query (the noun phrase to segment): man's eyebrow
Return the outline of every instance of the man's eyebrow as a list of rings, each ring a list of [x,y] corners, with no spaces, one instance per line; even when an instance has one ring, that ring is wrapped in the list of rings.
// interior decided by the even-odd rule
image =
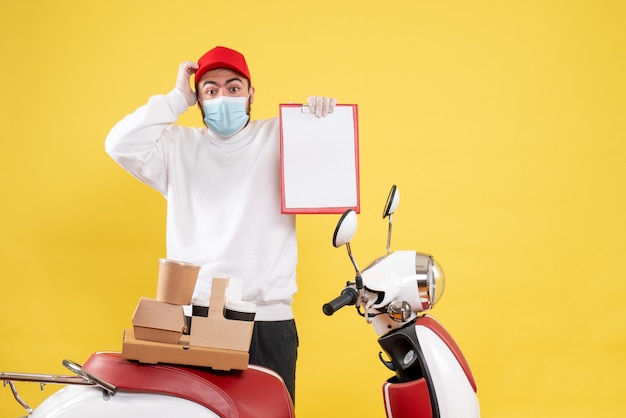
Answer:
[[[242,83],[243,85],[243,80],[239,77],[234,77],[230,79],[229,79],[226,81],[226,85],[229,84],[234,81],[238,81]],[[203,82],[201,87],[203,87],[208,84],[217,86],[217,84],[215,81],[211,80],[207,80]]]
[[[209,80],[205,80],[202,84],[201,88],[202,87],[203,87],[209,84],[212,85],[218,86],[216,85],[218,84],[213,81]]]
[[[233,77],[235,78],[232,78],[228,80],[227,80],[226,84],[228,84],[234,81],[238,81],[242,83],[243,85],[243,81],[242,79],[238,77]]]

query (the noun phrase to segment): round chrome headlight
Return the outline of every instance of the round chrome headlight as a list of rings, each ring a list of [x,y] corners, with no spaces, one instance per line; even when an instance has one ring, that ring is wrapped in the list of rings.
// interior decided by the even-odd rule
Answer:
[[[429,255],[416,253],[416,273],[418,276],[417,284],[421,303],[421,311],[429,310],[438,302],[442,295],[445,287],[445,277],[441,266]]]
[[[432,301],[432,305],[438,302],[444,292],[445,288],[445,276],[443,271],[441,267],[438,262],[433,259],[433,263],[431,269],[432,276],[430,279],[430,293]]]

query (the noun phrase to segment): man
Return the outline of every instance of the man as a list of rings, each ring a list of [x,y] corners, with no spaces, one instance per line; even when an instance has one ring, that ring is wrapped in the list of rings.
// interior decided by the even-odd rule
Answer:
[[[180,65],[175,89],[166,95],[154,96],[144,105],[118,123],[110,132],[105,143],[106,152],[128,172],[164,195],[167,200],[167,221],[166,236],[167,258],[196,263],[202,266],[193,296],[209,297],[212,277],[230,277],[231,284],[240,283],[243,300],[256,303],[257,311],[250,351],[250,363],[271,368],[281,375],[293,399],[295,394],[295,367],[297,355],[298,336],[291,306],[296,284],[297,245],[294,215],[280,214],[279,123],[277,118],[266,120],[249,120],[255,92],[244,56],[237,51],[219,46],[207,52],[197,63],[185,62]],[[180,115],[197,102],[207,128],[197,128],[174,125]],[[311,112],[318,117],[324,117],[334,109],[337,100],[324,97],[311,97],[308,101]],[[189,84],[193,74],[195,93]]]

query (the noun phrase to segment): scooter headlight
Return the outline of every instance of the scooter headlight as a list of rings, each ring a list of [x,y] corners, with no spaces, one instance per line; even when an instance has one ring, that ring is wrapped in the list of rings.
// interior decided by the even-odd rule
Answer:
[[[445,287],[445,277],[441,266],[429,255],[416,253],[416,274],[419,276],[417,281],[421,304],[421,311],[429,310],[438,302],[442,295]]]
[[[445,286],[445,276],[443,271],[441,267],[438,262],[433,259],[433,262],[431,270],[432,274],[430,294],[432,295],[432,303],[433,305],[439,301],[444,292]]]

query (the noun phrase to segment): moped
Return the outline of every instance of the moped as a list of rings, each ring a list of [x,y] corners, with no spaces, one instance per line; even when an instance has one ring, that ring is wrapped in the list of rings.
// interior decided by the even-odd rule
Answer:
[[[324,314],[331,315],[343,307],[353,305],[360,316],[375,329],[382,351],[378,354],[381,362],[395,374],[382,385],[383,397],[387,418],[478,418],[480,414],[475,381],[465,358],[455,341],[435,318],[426,314],[442,296],[446,280],[440,265],[430,255],[408,250],[390,251],[392,216],[399,204],[400,194],[395,184],[391,189],[383,213],[383,219],[388,217],[387,252],[363,270],[359,270],[349,245],[357,229],[357,213],[350,209],[343,213],[333,233],[333,246],[345,246],[355,271],[354,281],[348,281],[338,297],[323,305]],[[295,416],[290,396],[281,378],[271,370],[253,365],[244,370],[218,371],[212,369],[168,364],[144,364],[122,358],[119,352],[96,352],[82,365],[66,359],[62,364],[74,374],[64,375],[13,373],[0,372],[0,378],[32,418],[122,417],[160,417],[287,418]],[[46,384],[60,384],[66,386],[46,398],[34,411],[18,394],[15,382],[38,382],[43,389]]]
[[[333,246],[338,247],[345,246],[355,271],[355,281],[348,282],[339,296],[323,306],[323,312],[330,316],[343,306],[354,305],[359,315],[374,328],[383,351],[378,354],[383,364],[396,374],[383,383],[383,397],[387,418],[478,418],[480,414],[476,383],[464,355],[452,337],[433,316],[426,314],[441,298],[445,285],[445,277],[442,268],[431,255],[410,250],[390,251],[392,218],[399,204],[400,196],[398,188],[394,185],[391,189],[383,211],[383,219],[388,217],[388,228],[386,254],[371,263],[361,272],[350,249],[350,242],[356,232],[357,220],[355,211],[349,209],[341,216],[333,236]]]

